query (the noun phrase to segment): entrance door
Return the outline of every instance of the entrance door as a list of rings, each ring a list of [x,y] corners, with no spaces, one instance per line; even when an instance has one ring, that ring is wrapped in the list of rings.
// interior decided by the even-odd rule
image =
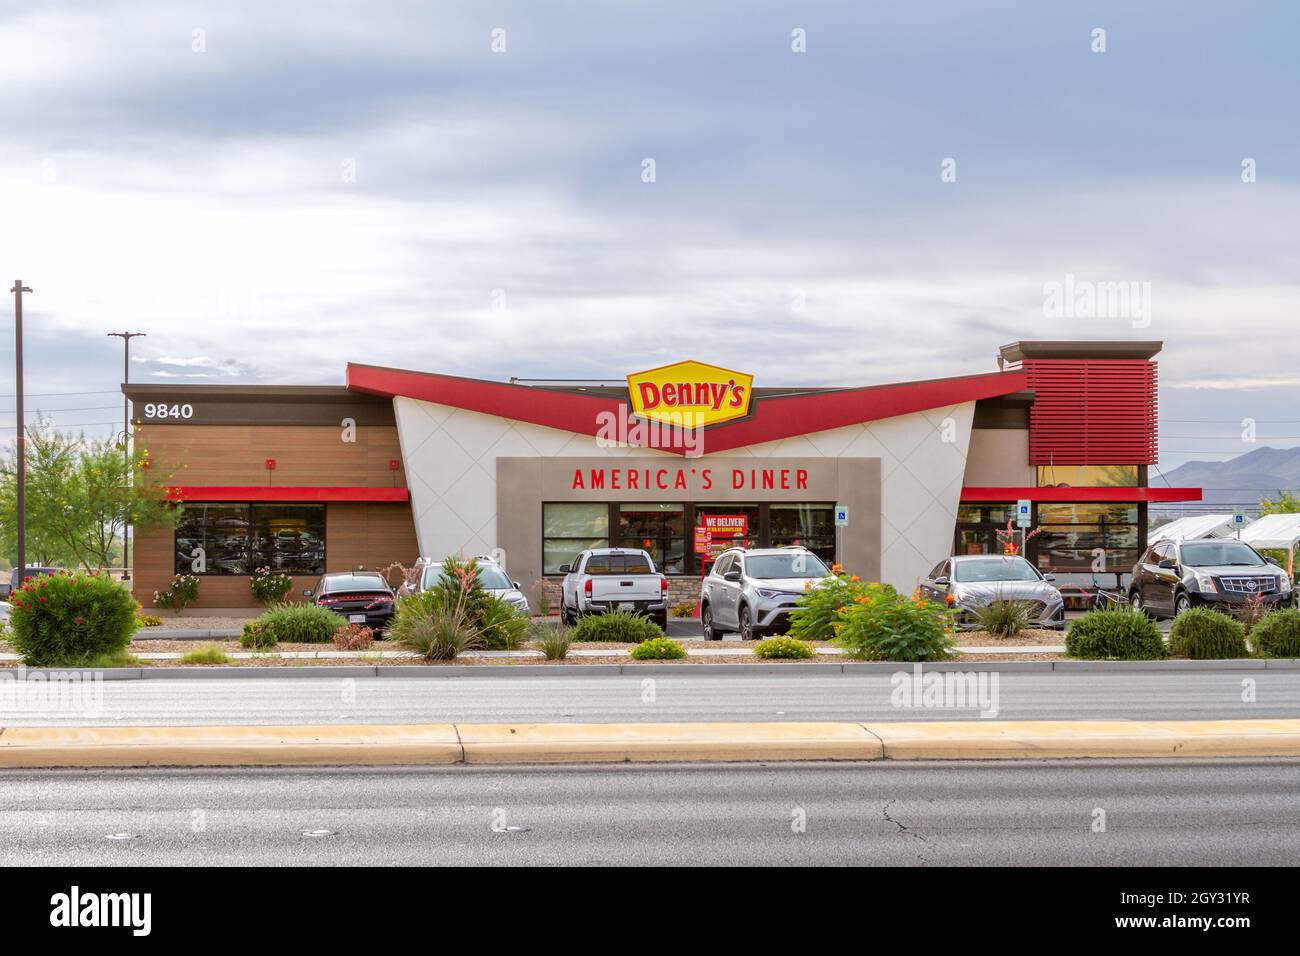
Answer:
[[[958,527],[954,554],[959,555],[997,554],[1002,552],[997,540],[996,531],[1000,526],[989,523],[984,523],[979,525],[967,525]]]

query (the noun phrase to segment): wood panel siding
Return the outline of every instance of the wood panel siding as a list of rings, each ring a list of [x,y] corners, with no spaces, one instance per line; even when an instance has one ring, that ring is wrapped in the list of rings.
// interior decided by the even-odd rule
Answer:
[[[396,426],[357,425],[354,442],[343,442],[343,429],[336,426],[276,426],[145,424],[137,429],[136,446],[149,452],[152,480],[169,485],[246,485],[407,487]],[[274,471],[265,468],[267,458],[277,461]],[[390,469],[390,460],[399,463],[396,471]]]
[[[329,502],[326,506],[326,566],[330,572],[363,569],[381,570],[396,562],[410,567],[419,555],[414,523],[409,504]],[[153,595],[166,587],[174,574],[175,534],[171,529],[141,529],[135,537],[134,593],[137,600],[146,608],[154,607]],[[199,598],[190,608],[254,608],[248,577],[244,575],[209,575],[200,576]],[[317,575],[294,576],[289,600],[302,600],[302,590],[314,587]]]

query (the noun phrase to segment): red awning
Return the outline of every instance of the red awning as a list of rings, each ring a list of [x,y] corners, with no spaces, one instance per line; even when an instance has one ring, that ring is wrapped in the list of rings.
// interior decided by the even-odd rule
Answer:
[[[1041,502],[1130,502],[1137,501],[1156,502],[1201,501],[1203,489],[1184,487],[1179,488],[1165,487],[964,487],[961,494],[961,502],[1006,502],[1024,499]]]
[[[405,488],[383,487],[277,486],[176,486],[167,488],[170,500],[198,502],[409,502],[409,491]]]

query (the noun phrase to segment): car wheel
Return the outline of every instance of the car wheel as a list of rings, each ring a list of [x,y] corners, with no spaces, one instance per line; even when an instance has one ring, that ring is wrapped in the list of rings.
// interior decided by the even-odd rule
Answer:
[[[668,623],[668,615],[666,611],[657,614],[652,617],[652,619],[657,626],[666,634]]]
[[[704,639],[709,641],[721,639],[721,631],[715,628],[713,621],[712,609],[708,603],[704,603],[701,609],[701,617],[703,636]]]
[[[753,624],[750,610],[747,605],[742,605],[739,611],[739,617],[738,619],[740,635],[742,640],[751,640],[755,639],[755,630]]]
[[[1175,597],[1174,608],[1174,616],[1177,617],[1192,606],[1190,596],[1185,592],[1180,591]]]
[[[1132,590],[1129,595],[1129,603],[1132,610],[1141,613],[1145,614],[1150,617],[1150,613],[1143,602],[1140,592],[1136,590]]]

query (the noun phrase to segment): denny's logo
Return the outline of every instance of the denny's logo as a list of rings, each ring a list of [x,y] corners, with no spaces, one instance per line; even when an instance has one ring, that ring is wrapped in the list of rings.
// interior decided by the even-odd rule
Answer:
[[[752,396],[752,375],[694,361],[685,361],[627,376],[632,413],[640,418],[686,427],[705,427],[745,417],[749,412]]]

